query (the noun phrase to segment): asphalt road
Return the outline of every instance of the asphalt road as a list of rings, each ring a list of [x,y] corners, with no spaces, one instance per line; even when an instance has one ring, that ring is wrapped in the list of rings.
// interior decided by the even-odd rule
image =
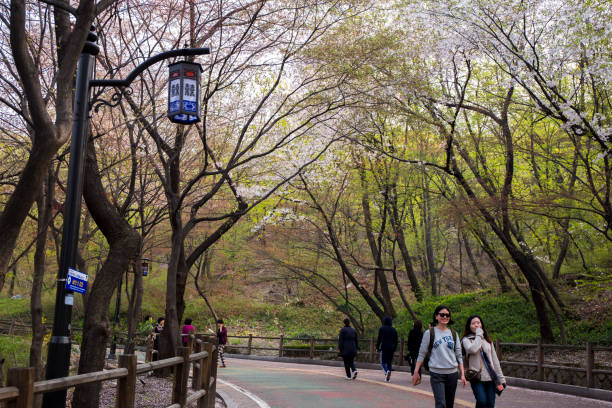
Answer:
[[[394,372],[389,383],[384,381],[382,371],[361,369],[355,382],[346,380],[343,368],[323,366],[248,360],[226,358],[227,368],[219,368],[218,373],[219,380],[218,389],[232,401],[234,407],[249,408],[364,408],[434,407],[434,402],[427,376],[423,376],[423,383],[415,387],[411,385],[410,373]],[[583,398],[513,387],[508,387],[497,401],[496,408],[612,408],[612,403]],[[455,407],[475,407],[474,397],[468,384],[465,388],[458,386]]]

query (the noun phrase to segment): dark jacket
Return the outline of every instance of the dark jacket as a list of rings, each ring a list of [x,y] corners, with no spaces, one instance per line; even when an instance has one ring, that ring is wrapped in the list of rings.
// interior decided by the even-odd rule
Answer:
[[[217,329],[217,333],[218,343],[221,345],[225,345],[227,342],[227,330],[225,326],[223,326],[223,328],[221,330]]]
[[[353,328],[349,326],[344,326],[340,331],[338,341],[338,348],[342,357],[355,357],[359,349],[358,342],[358,336],[357,331]]]
[[[419,350],[421,344],[423,333],[421,329],[417,329],[413,328],[409,333],[408,338],[408,350],[409,354],[415,361],[418,356]]]
[[[385,317],[383,322],[383,326],[380,327],[377,340],[376,347],[377,350],[390,351],[394,352],[396,350],[398,343],[398,335],[396,329],[392,325],[392,321],[390,317]]]

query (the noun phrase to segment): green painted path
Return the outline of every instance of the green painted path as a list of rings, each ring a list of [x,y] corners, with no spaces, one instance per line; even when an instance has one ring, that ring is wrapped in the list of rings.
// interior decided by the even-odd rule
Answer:
[[[219,368],[219,389],[233,400],[236,406],[243,408],[263,408],[266,404],[272,408],[398,408],[402,407],[419,408],[434,408],[434,401],[426,375],[422,384],[416,387],[412,387],[410,373],[394,372],[390,382],[385,382],[381,371],[360,369],[357,381],[346,381],[343,368],[334,367],[235,359],[226,359],[228,368]],[[508,387],[496,403],[496,408],[612,408],[612,403],[513,387]],[[464,389],[459,384],[455,408],[474,407],[474,400],[469,384]],[[265,403],[256,403],[257,398]],[[254,399],[246,394],[253,393]]]

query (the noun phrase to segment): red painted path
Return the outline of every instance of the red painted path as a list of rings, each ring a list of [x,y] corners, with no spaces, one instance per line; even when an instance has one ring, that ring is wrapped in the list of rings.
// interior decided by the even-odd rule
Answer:
[[[263,408],[266,404],[272,408],[398,408],[434,408],[434,402],[427,376],[423,376],[423,383],[416,387],[412,386],[410,373],[394,372],[389,383],[384,381],[382,371],[361,369],[356,381],[346,381],[343,368],[322,366],[235,359],[227,358],[227,368],[219,368],[218,372],[220,381],[218,389],[230,397],[235,406],[242,408]],[[612,403],[540,391],[512,387],[508,387],[497,401],[496,408],[612,408]],[[474,400],[469,384],[464,388],[458,386],[455,408],[474,407]]]

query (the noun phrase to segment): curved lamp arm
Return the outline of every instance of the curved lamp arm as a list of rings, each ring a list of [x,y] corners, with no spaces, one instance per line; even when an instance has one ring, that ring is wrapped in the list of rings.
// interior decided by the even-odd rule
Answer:
[[[150,66],[165,59],[180,56],[186,56],[210,54],[210,48],[206,47],[202,48],[186,48],[175,50],[166,51],[156,55],[146,60],[129,73],[125,79],[94,79],[90,81],[90,87],[105,87],[109,86],[114,87],[128,87],[138,75]]]

